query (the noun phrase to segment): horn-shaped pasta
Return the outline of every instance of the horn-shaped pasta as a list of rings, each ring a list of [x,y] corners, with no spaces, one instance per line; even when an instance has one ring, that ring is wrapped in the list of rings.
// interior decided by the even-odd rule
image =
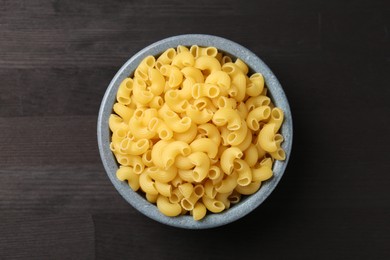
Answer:
[[[188,156],[191,152],[191,148],[190,147],[187,143],[180,141],[172,141],[174,142],[168,144],[165,148],[163,153],[162,153],[161,157],[163,168],[167,169],[168,168],[173,165],[175,160],[176,156],[180,154],[184,156]]]
[[[186,112],[189,117],[191,118],[192,122],[196,123],[197,124],[204,124],[210,121],[213,117],[213,113],[212,111],[208,109],[198,110],[194,105],[190,105],[187,110]]]
[[[127,105],[131,103],[131,98],[130,98],[133,88],[133,79],[129,78],[125,78],[121,83],[118,89],[118,91],[116,97],[118,102],[124,105]]]
[[[180,52],[174,57],[171,64],[181,69],[185,67],[191,67],[194,65],[195,61],[195,59],[193,55],[189,52]]]
[[[157,199],[157,206],[160,211],[165,215],[167,216],[174,217],[180,215],[182,211],[182,207],[177,203],[171,203],[168,198],[162,195],[159,195]]]
[[[230,108],[219,108],[215,113],[212,118],[213,123],[218,126],[223,126],[227,124],[227,129],[234,131],[234,130],[238,130],[241,126],[241,118],[237,111]]]
[[[200,69],[199,69],[192,67],[186,67],[181,70],[181,71],[185,78],[188,79],[192,79],[196,82],[194,83],[204,83],[204,77]]]
[[[274,141],[275,131],[275,124],[273,123],[268,123],[260,130],[258,138],[258,142],[261,148],[268,152],[274,152],[277,150],[278,146],[275,140]]]
[[[207,177],[209,171],[210,165],[210,160],[208,156],[203,152],[192,152],[188,157],[189,160],[196,166],[193,170],[193,178],[195,182],[200,182]]]
[[[212,140],[208,138],[201,138],[193,141],[190,145],[192,152],[203,152],[207,154],[210,158],[215,158],[217,155],[218,151],[218,147],[216,143]]]
[[[135,191],[136,191],[140,188],[139,179],[139,174],[136,174],[133,169],[133,168],[126,166],[120,166],[117,171],[116,174],[117,178],[122,181],[127,180],[130,187]]]
[[[235,147],[231,147],[229,148],[228,148],[222,153],[220,161],[221,163],[221,167],[224,172],[229,175],[233,172],[234,166],[234,160],[236,159],[240,159],[243,155],[243,153],[239,148]]]
[[[259,130],[260,126],[259,122],[265,120],[269,118],[271,114],[271,110],[269,106],[261,106],[254,109],[250,112],[249,113],[246,119],[247,124],[250,129],[255,131]]]

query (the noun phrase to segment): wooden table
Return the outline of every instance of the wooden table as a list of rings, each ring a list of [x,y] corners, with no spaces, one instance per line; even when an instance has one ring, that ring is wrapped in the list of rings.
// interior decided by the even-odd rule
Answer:
[[[189,1],[119,1],[0,0],[0,259],[232,259],[390,259],[390,136],[390,86],[389,1],[270,1],[207,0]],[[266,202],[248,216],[234,223],[216,229],[192,231],[164,226],[140,214],[122,199],[106,176],[98,154],[96,132],[97,114],[102,97],[111,79],[124,62],[143,47],[166,37],[186,33],[201,33],[218,35],[242,44],[262,58],[279,78],[290,101],[294,122],[294,144],[290,163],[280,184]]]

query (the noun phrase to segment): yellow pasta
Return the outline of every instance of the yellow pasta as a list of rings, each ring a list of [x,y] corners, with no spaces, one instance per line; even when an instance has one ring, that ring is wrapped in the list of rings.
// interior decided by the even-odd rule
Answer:
[[[203,203],[201,202],[197,202],[194,206],[193,210],[192,211],[193,219],[197,221],[198,220],[200,220],[204,218],[207,212],[207,210]]]
[[[238,148],[236,147],[229,147],[231,148],[227,148],[222,154],[220,159],[221,167],[224,172],[229,175],[233,172],[234,166],[234,161],[235,159],[239,159],[243,156],[243,152]]]
[[[205,152],[210,158],[214,158],[216,157],[218,152],[218,148],[217,143],[216,143],[212,140],[208,138],[199,138],[201,139],[197,139],[192,142],[191,141],[190,147],[193,153],[194,152]]]
[[[208,212],[218,213],[228,209],[241,201],[242,196],[252,194],[258,191],[262,183],[273,177],[273,164],[275,160],[286,160],[286,154],[282,146],[284,138],[279,132],[284,119],[283,111],[274,105],[268,96],[263,75],[259,72],[249,74],[250,69],[243,60],[230,57],[211,46],[180,46],[169,48],[157,57],[146,56],[135,70],[133,76],[125,78],[119,85],[113,110],[108,122],[108,126],[112,133],[110,147],[119,165],[116,175],[120,181],[126,181],[131,189],[144,191],[146,200],[155,204],[162,214],[172,217],[190,213],[195,221],[203,219]]]
[[[230,130],[238,130],[241,126],[242,119],[237,111],[231,108],[220,108],[220,109],[216,111],[212,117],[212,120],[215,125],[219,126],[223,126],[227,124],[227,128]]]
[[[159,195],[157,199],[157,206],[158,208],[164,215],[172,217],[180,215],[182,211],[182,207],[177,203],[171,203],[168,198],[162,195]]]
[[[267,120],[271,113],[271,110],[269,106],[261,106],[252,110],[248,115],[246,121],[250,129],[255,131],[259,130],[260,126],[259,122],[263,120]]]
[[[122,81],[118,89],[116,97],[118,102],[124,105],[127,105],[131,103],[131,99],[130,97],[132,93],[133,87],[133,79],[129,78],[126,78],[126,79]]]

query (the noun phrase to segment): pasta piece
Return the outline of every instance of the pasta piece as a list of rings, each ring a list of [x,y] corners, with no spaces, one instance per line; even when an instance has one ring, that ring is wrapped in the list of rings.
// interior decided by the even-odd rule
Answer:
[[[192,184],[190,183],[186,183],[179,185],[178,188],[181,193],[182,194],[184,198],[189,198],[193,192],[194,190],[194,188]]]
[[[192,123],[190,127],[186,132],[180,133],[174,132],[173,135],[173,139],[178,141],[182,141],[187,143],[191,143],[195,138],[197,134],[197,125],[194,123]]]
[[[140,139],[136,141],[134,141],[128,138],[125,138],[120,142],[119,147],[121,152],[126,154],[135,155],[141,155],[146,152],[149,148],[149,143],[147,139]]]
[[[188,104],[188,100],[192,99],[192,86],[196,83],[194,79],[192,78],[187,78],[183,81],[182,86],[182,88],[178,90],[177,89],[180,100],[181,101],[177,100],[177,103],[184,102],[186,99]],[[167,100],[167,102],[172,102],[169,100]],[[174,110],[173,107],[172,109]],[[168,98],[170,98],[169,96]],[[174,98],[176,98],[175,96]]]
[[[205,153],[201,152],[194,152],[188,156],[188,159],[196,166],[194,167],[192,176],[194,181],[196,182],[200,182],[204,180],[207,176],[209,171],[210,165],[210,160],[208,156]]]
[[[157,181],[155,181],[155,187],[159,194],[160,194],[166,197],[170,197],[171,195],[172,190],[172,186],[169,184]]]
[[[235,147],[231,147],[229,148],[228,148],[222,153],[220,161],[221,163],[221,167],[224,172],[229,175],[233,172],[234,167],[233,164],[235,159],[240,159],[243,155],[242,151],[239,148]]]
[[[252,171],[250,167],[246,161],[245,160],[237,159],[234,163],[234,168],[238,173],[237,184],[241,186],[245,186],[249,185],[252,181]]]
[[[128,124],[128,123],[130,119],[134,113],[135,110],[128,107],[120,103],[115,103],[113,107],[114,112],[120,116],[123,120],[124,123]]]
[[[189,170],[193,168],[194,166],[194,165],[189,158],[181,155],[178,155],[176,158],[175,163],[175,167],[182,170]]]
[[[273,172],[270,166],[264,165],[265,166],[261,166],[258,168],[253,168],[252,173],[252,180],[255,182],[261,182],[269,179],[273,176]]]
[[[229,98],[225,96],[219,96],[217,100],[217,104],[216,104],[218,108],[225,108],[236,109],[237,105],[237,101],[233,98]]]
[[[273,108],[270,114],[270,119],[268,123],[271,124],[275,124],[274,131],[275,135],[277,133],[280,128],[283,121],[284,117],[283,111],[279,108]]]
[[[206,196],[203,196],[202,199],[203,204],[205,205],[208,210],[214,213],[218,213],[224,210],[225,209],[225,205],[220,201],[218,201],[214,199],[210,198]]]
[[[229,175],[223,180],[215,186],[217,192],[222,193],[228,193],[233,191],[237,185],[238,175],[239,174],[235,171]]]
[[[256,131],[260,129],[260,125],[259,123],[260,121],[268,119],[271,113],[271,110],[269,106],[261,106],[254,109],[251,112],[250,111],[246,120],[249,128],[252,130]]]
[[[232,94],[237,101],[240,102],[244,100],[246,92],[246,78],[244,74],[242,73],[237,73],[232,76],[232,78],[231,82],[232,88],[235,87],[236,87],[237,91],[234,95]]]
[[[203,71],[204,74],[208,75],[215,71],[219,71],[221,70],[221,66],[217,59],[213,57],[207,56],[201,56],[197,58],[196,58],[195,62],[194,67]]]
[[[171,196],[168,198],[171,203],[180,203],[181,199],[182,201],[183,196],[179,190],[178,188],[174,189],[173,189],[171,193]]]
[[[190,48],[190,52],[195,58],[199,58],[197,57],[201,56],[201,54],[200,47],[196,45],[192,45]]]
[[[116,173],[117,178],[121,181],[127,180],[129,185],[132,189],[132,190],[136,191],[140,188],[139,179],[139,174],[136,174],[132,168],[130,167],[124,166],[120,166]]]
[[[228,198],[232,192],[227,192],[229,193],[218,193],[215,198],[217,201],[221,201],[224,205],[226,210],[230,208],[230,200]]]
[[[228,196],[228,200],[229,200],[231,204],[238,204],[236,203],[240,202],[241,198],[241,194],[235,190]]]
[[[155,117],[150,120],[148,124],[148,130],[152,133],[158,133],[159,138],[163,140],[170,140],[173,136],[173,132],[172,130],[164,121],[157,117]]]
[[[142,162],[145,166],[150,167],[154,165],[152,159],[151,154],[151,150],[147,150],[142,156]]]
[[[218,126],[223,126],[227,124],[227,128],[232,131],[237,130],[241,127],[241,118],[237,111],[230,108],[220,108],[220,109],[216,111],[212,118],[213,123]]]
[[[182,207],[177,203],[171,203],[168,198],[162,195],[159,195],[157,199],[157,206],[161,213],[162,213],[167,216],[174,217],[180,215],[182,211]]]
[[[220,93],[220,88],[217,86],[212,84],[202,83],[194,83],[192,87],[191,94],[194,99],[198,99],[202,97],[216,98]]]
[[[157,60],[157,62],[160,62],[162,64],[171,64],[171,63],[173,59],[176,55],[176,50],[173,48],[169,48],[161,54]]]
[[[140,175],[139,180],[140,188],[146,193],[152,195],[158,195],[159,193],[156,188],[155,185],[154,181],[152,179],[149,175],[148,172],[144,172]]]
[[[191,148],[190,147],[187,143],[180,141],[172,141],[174,142],[168,144],[165,148],[163,153],[161,155],[162,164],[164,169],[166,169],[173,165],[175,160],[176,156],[180,154],[184,156],[188,156],[191,152]]]
[[[271,102],[269,97],[268,97],[261,95],[260,96],[254,97],[250,97],[245,103],[249,112],[258,107],[265,106],[269,106]]]
[[[178,169],[178,173],[179,177],[183,180],[181,181],[192,182],[190,183],[195,182],[194,178],[193,177],[193,171],[191,170],[186,170]]]
[[[173,142],[174,141],[160,140],[152,147],[151,158],[152,156],[152,162],[159,168],[164,168],[164,166],[161,159],[163,151],[166,149],[167,145]]]
[[[128,126],[124,123],[122,118],[115,114],[111,114],[109,118],[109,127],[112,133],[119,129],[128,129]]]
[[[268,123],[263,127],[259,133],[258,137],[258,141],[261,148],[268,152],[275,152],[278,148],[278,146],[274,139],[275,133],[275,124],[273,123]]]
[[[168,90],[165,94],[165,100],[168,107],[173,111],[177,113],[181,113],[186,111],[187,107],[189,106],[189,102],[185,99],[184,100],[181,98],[179,90]]]
[[[186,46],[180,45],[177,47],[177,53],[188,52],[189,52],[189,50]]]
[[[261,185],[261,182],[252,182],[252,183],[246,186],[242,186],[238,185],[236,186],[235,190],[243,195],[250,195],[258,191]]]
[[[151,91],[146,89],[147,86],[145,81],[139,78],[135,78],[134,81],[133,94],[132,98],[133,97],[135,101],[142,105],[146,105],[148,103],[152,100],[154,96]]]
[[[159,195],[154,195],[146,193],[145,198],[146,196],[147,201],[149,201],[151,203],[156,203],[157,199]]]
[[[248,118],[247,117],[249,112],[244,102],[239,102],[237,106],[237,111],[242,119]]]
[[[249,166],[250,168],[254,167],[257,162],[259,158],[259,154],[257,149],[256,146],[257,145],[251,144],[250,145],[244,152],[244,159]]]
[[[158,96],[162,94],[164,90],[165,86],[165,79],[163,75],[162,75],[160,71],[154,68],[150,68],[148,72],[148,78],[150,82],[150,89],[154,96]]]
[[[185,67],[191,67],[194,65],[195,61],[195,59],[193,55],[189,52],[183,52],[179,53],[174,57],[171,64],[181,69]]]
[[[190,145],[192,152],[203,152],[207,154],[210,158],[215,158],[217,155],[218,151],[218,147],[216,143],[212,140],[208,138],[201,138],[193,141]]]
[[[174,179],[176,178],[178,171],[176,167],[171,167],[165,170],[162,169],[155,166],[154,166],[147,168],[147,170],[146,171],[150,177],[156,181],[163,183],[168,183]]]
[[[201,71],[201,70],[198,69],[193,67],[186,67],[181,70],[181,71],[185,78],[188,79],[192,79],[196,82],[193,83],[204,83],[204,77]]]
[[[208,123],[204,124],[198,125],[197,129],[200,134],[201,132],[201,134],[215,142],[215,143],[217,147],[220,145],[221,141],[221,136],[219,132],[217,127],[215,125]]]
[[[254,73],[256,74],[252,74],[249,79],[251,83],[249,84],[248,85],[246,89],[246,94],[252,97],[256,97],[260,95],[262,93],[264,86],[264,79],[262,74],[260,73]]]
[[[213,113],[212,111],[208,109],[198,110],[194,105],[190,105],[187,110],[186,112],[187,116],[191,118],[192,122],[196,123],[197,124],[204,124],[210,121],[213,117]]]
[[[241,122],[241,127],[237,130],[230,132],[226,137],[226,141],[229,145],[236,146],[243,142],[246,137],[248,130],[248,128],[246,123],[243,119]]]
[[[218,50],[214,47],[209,47],[201,48],[201,47],[199,48],[200,56],[203,56],[216,57],[218,53]]]
[[[227,73],[223,71],[217,70],[219,71],[214,71],[206,78],[205,83],[208,84],[216,85],[220,88],[221,92],[221,96],[222,95],[226,96],[228,92],[227,93],[228,90],[231,86],[231,79]]]
[[[204,185],[204,191],[205,195],[212,199],[216,197],[217,192],[213,183],[212,180],[207,180]]]
[[[133,167],[134,172],[138,174],[142,172],[144,169],[144,165],[140,156],[132,155],[126,155],[115,153],[116,158],[119,164],[120,164],[124,166],[129,166]]]
[[[205,192],[204,188],[202,184],[198,184],[194,186],[194,190],[193,192],[196,197],[199,198],[203,197],[203,196]]]
[[[208,177],[211,180],[215,180],[219,179],[220,176],[224,174],[221,173],[221,169],[218,166],[214,165],[212,165],[209,170]],[[210,195],[209,197],[211,197]]]
[[[197,202],[194,206],[193,210],[192,211],[193,219],[197,221],[203,219],[205,217],[207,210],[203,203],[201,202]]]
[[[169,65],[164,65],[160,68],[160,72],[165,76],[168,77],[168,86],[171,88],[178,88],[181,83],[182,83],[183,79],[183,75],[179,69],[177,67]]]
[[[131,99],[130,98],[133,88],[133,79],[129,78],[125,78],[121,83],[118,89],[117,94],[116,96],[117,100],[120,104],[127,105],[131,103]]]
[[[186,210],[191,211],[189,210],[193,210],[194,206],[198,200],[199,198],[193,193],[187,198],[183,198],[181,202],[181,206]]]
[[[185,117],[181,118],[167,106],[163,106],[159,111],[159,114],[169,128],[173,130],[174,132],[181,133],[185,132],[191,127],[192,121],[190,117]]]
[[[137,68],[134,73],[135,77],[138,77],[146,81],[148,78],[148,70],[154,67],[156,61],[154,56],[149,55],[142,60],[140,64]]]
[[[234,63],[242,72],[242,73],[246,75],[248,72],[249,71],[248,66],[240,59],[238,57]]]
[[[270,154],[272,157],[273,158],[277,160],[284,160],[286,159],[286,155],[284,150],[281,148],[279,146],[275,152],[271,152]]]

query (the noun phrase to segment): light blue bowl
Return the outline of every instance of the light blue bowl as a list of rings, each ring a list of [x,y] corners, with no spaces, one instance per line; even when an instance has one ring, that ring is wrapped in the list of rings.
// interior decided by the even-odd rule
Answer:
[[[211,228],[227,224],[245,216],[259,206],[272,192],[280,180],[286,168],[291,152],[293,133],[292,118],[290,108],[284,92],[279,82],[276,77],[264,62],[253,53],[244,47],[232,41],[217,36],[196,34],[190,34],[176,36],[164,39],[148,46],[137,53],[124,64],[117,73],[109,85],[102,101],[98,118],[97,133],[99,149],[102,161],[108,176],[115,187],[128,203],[145,215],[161,223],[177,227],[191,229],[202,229]],[[142,59],[149,55],[157,56],[167,49],[178,45],[191,46],[191,45],[208,46],[214,46],[219,50],[233,57],[239,58],[245,62],[253,72],[259,72],[263,74],[268,90],[268,94],[276,106],[281,108],[284,112],[285,117],[284,122],[281,128],[281,133],[285,139],[282,145],[287,157],[285,161],[275,161],[273,168],[274,175],[273,178],[263,183],[259,191],[252,195],[246,197],[240,202],[229,209],[217,214],[207,214],[205,218],[200,221],[196,221],[189,215],[174,217],[168,217],[159,212],[156,206],[150,203],[141,195],[131,189],[126,182],[119,181],[116,177],[116,172],[118,165],[109,147],[111,134],[108,125],[108,121],[115,101],[118,88],[121,82],[127,77],[132,74]]]

